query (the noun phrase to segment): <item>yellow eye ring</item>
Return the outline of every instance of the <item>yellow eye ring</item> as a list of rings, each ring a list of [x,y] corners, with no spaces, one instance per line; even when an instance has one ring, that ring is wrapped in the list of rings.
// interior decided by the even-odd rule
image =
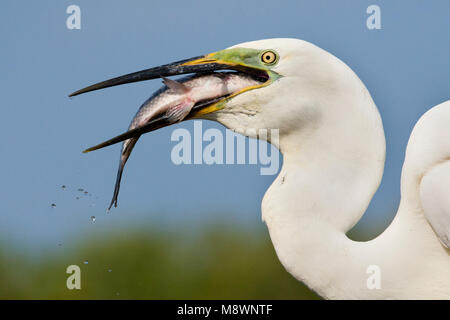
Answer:
[[[261,54],[261,60],[264,64],[269,65],[275,64],[277,61],[277,55],[274,51],[270,50],[266,51]]]

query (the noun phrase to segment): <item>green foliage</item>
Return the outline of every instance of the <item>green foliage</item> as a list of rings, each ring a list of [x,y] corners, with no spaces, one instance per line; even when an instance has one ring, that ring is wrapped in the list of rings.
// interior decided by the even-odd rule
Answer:
[[[37,260],[0,251],[0,298],[5,299],[317,299],[317,296],[287,273],[283,268],[277,258],[267,233],[261,234],[252,230],[226,226],[214,226],[189,234],[172,231],[155,231],[151,229],[144,231],[129,230],[87,237],[85,241],[71,248],[63,247],[59,250]],[[66,267],[73,264],[79,265],[81,269],[81,290],[68,290],[66,286]]]

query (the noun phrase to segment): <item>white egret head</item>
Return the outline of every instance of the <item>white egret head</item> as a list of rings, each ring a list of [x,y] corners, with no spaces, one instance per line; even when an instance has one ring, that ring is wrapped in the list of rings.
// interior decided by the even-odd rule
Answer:
[[[253,69],[261,70],[269,76],[265,84],[240,93],[222,103],[217,103],[195,116],[218,121],[229,128],[251,136],[255,129],[280,129],[280,148],[283,152],[292,148],[297,149],[308,143],[335,143],[327,148],[330,153],[340,148],[339,139],[348,146],[358,148],[360,143],[372,145],[369,151],[378,160],[384,161],[385,142],[381,119],[369,93],[359,78],[345,63],[326,51],[308,42],[296,39],[277,38],[242,43],[210,55],[222,58],[227,64],[230,60],[230,56],[234,56],[233,63],[239,63]]]

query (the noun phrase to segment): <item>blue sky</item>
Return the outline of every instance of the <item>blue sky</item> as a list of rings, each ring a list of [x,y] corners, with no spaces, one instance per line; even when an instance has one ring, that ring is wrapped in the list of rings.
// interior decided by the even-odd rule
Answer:
[[[1,61],[1,115],[0,119],[1,181],[0,240],[36,250],[51,248],[61,242],[83,237],[86,232],[107,231],[115,227],[148,224],[190,229],[208,222],[227,221],[264,228],[260,216],[260,201],[275,176],[260,176],[258,166],[240,165],[207,165],[175,166],[170,160],[172,128],[166,128],[141,138],[125,170],[118,207],[107,216],[106,209],[112,195],[120,149],[118,145],[88,154],[80,153],[83,149],[123,132],[138,108],[161,84],[158,79],[104,90],[69,99],[67,94],[86,85],[115,76],[222,49],[241,42],[276,37],[292,37],[307,40],[331,52],[349,65],[367,86],[380,110],[387,137],[387,161],[382,184],[361,223],[363,227],[392,220],[399,202],[400,174],[407,140],[414,124],[427,109],[450,98],[450,53],[449,22],[450,2],[446,1],[265,1],[44,1],[25,2],[9,0],[0,3]],[[366,27],[366,9],[372,3],[381,7],[382,29],[369,31]],[[81,30],[68,30],[66,9],[71,3],[81,7]],[[218,124],[206,122],[202,126],[224,129]],[[193,122],[177,125],[192,130]],[[88,196],[79,191],[79,187],[88,190]],[[90,221],[91,215],[97,217],[95,224]]]

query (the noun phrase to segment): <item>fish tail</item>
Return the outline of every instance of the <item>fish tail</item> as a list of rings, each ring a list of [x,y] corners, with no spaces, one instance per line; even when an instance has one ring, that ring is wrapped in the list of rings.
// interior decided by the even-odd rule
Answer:
[[[108,208],[108,212],[112,207],[112,206],[117,207],[117,201],[120,188],[120,184],[123,171],[125,162],[124,164],[121,160],[119,166],[116,179],[115,186],[114,190],[113,197],[110,204]]]
[[[107,210],[109,211],[112,207],[112,206],[117,207],[118,194],[119,194],[122,175],[125,165],[134,146],[138,140],[140,136],[128,140],[123,143],[125,143],[128,141],[128,144],[122,152],[116,179],[113,196],[110,204]]]

